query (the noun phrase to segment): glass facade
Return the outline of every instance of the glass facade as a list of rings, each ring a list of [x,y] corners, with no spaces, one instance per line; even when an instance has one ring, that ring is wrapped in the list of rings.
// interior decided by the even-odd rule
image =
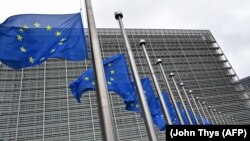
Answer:
[[[240,79],[240,82],[245,90],[250,90],[250,76],[247,77],[242,79]]]
[[[51,141],[79,141],[83,140],[92,141],[97,141],[102,140],[98,113],[96,97],[93,91],[85,93],[81,99],[81,103],[77,103],[73,97],[67,85],[73,81],[84,71],[91,66],[91,59],[79,62],[72,62],[59,59],[52,59],[39,66],[20,70],[13,70],[2,64],[0,67],[0,141],[9,141],[13,140],[24,141],[28,140]],[[146,39],[146,45],[149,56],[152,62],[156,62],[157,57],[163,59],[163,67],[167,75],[171,72],[175,72],[176,83],[184,82],[187,90],[192,89],[195,96],[199,96],[203,100],[220,111],[230,116],[237,118],[239,124],[250,124],[250,110],[244,104],[246,100],[240,98],[241,89],[238,85],[238,78],[216,41],[208,30],[178,30],[156,29],[126,29],[136,61],[139,73],[141,77],[150,76],[149,69],[142,49],[138,45],[141,38]],[[115,130],[117,137],[117,141],[129,141],[133,140],[144,141],[148,140],[146,131],[143,120],[140,113],[129,112],[124,109],[124,104],[121,98],[114,93],[110,92],[110,96],[111,106]],[[120,29],[98,29],[100,43],[103,57],[108,57],[118,53],[125,52],[124,41],[121,34]],[[166,89],[161,73],[157,65],[153,64],[161,89]],[[158,140],[165,140],[165,132],[161,132],[155,127],[157,134]],[[171,80],[170,85],[176,97],[178,95]],[[88,32],[85,36],[88,37]]]

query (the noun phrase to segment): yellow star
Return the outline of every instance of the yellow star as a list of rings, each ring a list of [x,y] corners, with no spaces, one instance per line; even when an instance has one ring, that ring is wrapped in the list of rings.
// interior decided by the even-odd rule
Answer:
[[[51,31],[52,27],[53,26],[47,25],[46,29],[48,30],[46,31]]]
[[[63,38],[62,37],[61,42],[63,42],[67,39]]]
[[[43,57],[39,60],[41,61],[45,60],[45,57]]]
[[[37,23],[34,23],[35,28],[39,28],[40,27],[40,23],[36,22]]]
[[[18,30],[23,33],[25,31],[21,28]]]
[[[114,78],[111,77],[110,80],[113,81],[114,81]]]
[[[111,70],[110,73],[113,74],[116,72],[113,70]]]
[[[83,78],[87,81],[89,80],[89,77],[87,77]]]
[[[57,37],[60,36],[61,36],[61,32],[57,31],[55,34]]]
[[[108,67],[111,67],[113,65],[110,63],[109,62]]]
[[[95,85],[95,82],[92,82],[92,85]]]
[[[137,109],[139,106],[137,103],[136,105]]]
[[[28,29],[29,27],[26,25],[23,26],[24,29]]]
[[[30,63],[34,63],[34,61],[33,57],[29,57],[29,61]]]
[[[112,83],[108,81],[108,85],[111,85]]]
[[[23,45],[22,47],[20,47],[21,52],[26,52],[26,50]]]
[[[63,45],[63,42],[59,42],[58,45]]]
[[[17,35],[17,40],[22,41],[22,37],[23,38],[21,35]]]
[[[49,52],[51,53],[55,52],[55,49],[53,49]]]

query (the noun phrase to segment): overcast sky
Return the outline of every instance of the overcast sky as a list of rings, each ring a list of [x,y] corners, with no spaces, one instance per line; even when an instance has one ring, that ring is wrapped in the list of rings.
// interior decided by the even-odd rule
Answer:
[[[108,27],[117,28],[119,27],[117,22],[114,18],[114,12],[118,10],[122,11],[124,15],[123,21],[126,28],[150,28],[173,29],[209,29],[215,38],[239,77],[240,79],[250,75],[250,67],[249,63],[250,57],[250,0],[92,0],[92,4],[94,12],[95,20],[97,27],[108,28]],[[79,12],[80,6],[80,0],[0,0],[0,22],[2,22],[8,17],[12,15],[28,13],[58,14]],[[86,26],[86,19],[84,24]]]

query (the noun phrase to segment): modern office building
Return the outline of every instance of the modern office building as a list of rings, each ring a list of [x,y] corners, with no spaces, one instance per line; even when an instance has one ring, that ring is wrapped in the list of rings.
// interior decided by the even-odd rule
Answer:
[[[52,59],[39,66],[20,70],[14,70],[9,68],[3,64],[0,67],[0,141],[9,141],[13,140],[22,141],[30,140],[35,141],[80,141],[84,140],[89,141],[97,141],[102,140],[97,106],[96,95],[94,91],[85,93],[81,99],[81,103],[77,103],[67,86],[73,81],[92,64],[91,59],[79,62],[72,62],[59,59]],[[177,83],[184,82],[186,90],[193,90],[193,94],[223,113],[236,118],[239,124],[250,124],[250,109],[244,106],[245,99],[241,99],[241,90],[238,86],[238,78],[216,41],[209,30],[179,30],[157,29],[126,29],[136,61],[140,77],[147,76],[151,78],[145,57],[142,49],[138,45],[141,38],[146,39],[146,45],[149,56],[152,62],[156,62],[157,57],[163,59],[163,67],[167,75],[171,72],[174,72]],[[146,141],[148,138],[144,123],[140,113],[136,113],[125,110],[123,101],[117,94],[110,92],[110,99],[114,126],[117,137],[116,141]],[[118,53],[125,52],[124,41],[121,34],[120,29],[98,29],[100,44],[103,57],[108,57]],[[161,73],[157,65],[153,65],[162,90],[166,89]],[[155,128],[159,140],[164,140],[165,132]],[[178,98],[172,81],[169,78],[174,95]],[[88,37],[88,32],[85,36]]]
[[[240,82],[245,90],[250,90],[250,76],[246,77],[242,79],[240,79]]]
[[[246,99],[245,106],[245,107],[250,108],[250,76],[249,76],[247,77],[246,77],[242,79],[240,79],[240,83],[243,88],[244,88],[244,92],[242,96],[243,99]]]

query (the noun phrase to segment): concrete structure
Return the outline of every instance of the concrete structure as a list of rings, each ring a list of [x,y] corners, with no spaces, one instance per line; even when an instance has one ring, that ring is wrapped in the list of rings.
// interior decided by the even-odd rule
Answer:
[[[0,67],[0,141],[15,140],[26,141],[24,140],[65,141],[78,141],[83,140],[94,141],[101,140],[101,135],[95,92],[87,92],[81,99],[82,103],[77,103],[68,88],[68,84],[73,81],[92,64],[91,59],[79,62],[72,62],[59,59],[52,59],[47,62],[39,66],[22,70],[24,71],[11,69],[2,64]],[[221,112],[237,119],[240,124],[250,124],[250,109],[243,105],[247,100],[240,98],[241,90],[238,86],[238,78],[216,41],[213,37],[209,30],[178,30],[156,29],[128,29],[127,32],[136,61],[140,77],[146,76],[151,78],[145,57],[142,49],[138,44],[141,38],[145,39],[147,44],[147,50],[162,90],[166,89],[160,70],[155,62],[160,57],[163,61],[163,67],[167,75],[171,72],[175,72],[175,78],[177,83],[184,82],[186,90],[193,90],[193,96],[198,97],[207,104]],[[114,125],[118,141],[148,140],[143,120],[140,114],[127,111],[124,108],[124,104],[120,97],[114,93],[110,92],[111,107]],[[121,34],[120,29],[98,29],[102,55],[108,57],[117,53],[125,52],[124,41]],[[155,128],[158,140],[164,140],[165,132],[160,132],[159,129]],[[172,81],[169,78],[171,88],[178,102],[180,102]],[[186,100],[185,102],[188,108],[188,104]]]

